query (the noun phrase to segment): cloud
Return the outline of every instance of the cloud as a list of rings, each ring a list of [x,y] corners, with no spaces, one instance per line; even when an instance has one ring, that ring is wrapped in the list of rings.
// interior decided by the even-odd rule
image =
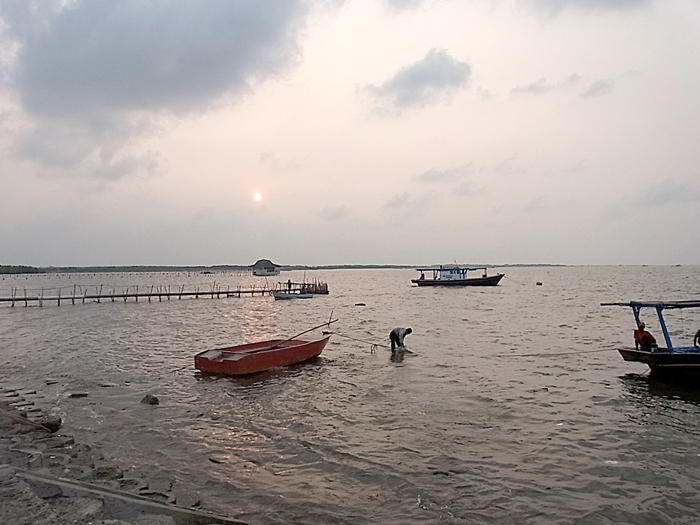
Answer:
[[[548,83],[545,78],[541,78],[535,82],[516,87],[511,89],[511,94],[517,95],[520,94],[525,94],[540,95],[551,91],[567,89],[578,85],[582,80],[582,76],[576,73],[572,73],[565,81],[558,83]]]
[[[667,179],[651,186],[637,196],[636,201],[640,204],[646,206],[660,206],[669,204],[684,203],[700,201],[700,189],[687,184],[677,182],[671,179]]]
[[[644,6],[649,4],[651,0],[523,0],[525,4],[530,4],[534,9],[543,13],[549,16],[553,16],[558,14],[565,9],[572,8],[586,10],[596,10],[631,9]]]
[[[671,179],[667,179],[660,182],[650,185],[636,193],[627,195],[611,202],[603,208],[603,215],[607,220],[616,221],[638,216],[645,211],[657,214],[661,211],[660,208],[666,208],[663,214],[675,208],[684,210],[695,209],[695,206],[687,206],[688,203],[700,201],[700,191],[698,187]]]
[[[462,179],[468,176],[473,170],[470,165],[457,166],[457,167],[440,170],[435,168],[432,168],[424,172],[416,177],[417,180],[429,183],[450,182]]]
[[[509,176],[522,174],[526,172],[526,168],[522,165],[516,155],[513,155],[496,164],[493,168],[493,172],[499,175]]]
[[[1,3],[2,55],[11,59],[1,61],[7,87],[13,90],[30,122],[17,150],[37,162],[59,168],[87,168],[90,159],[104,159],[109,165],[122,154],[124,162],[137,168],[139,156],[130,156],[120,151],[129,146],[133,139],[154,130],[154,125],[163,117],[197,115],[251,92],[260,82],[284,73],[298,59],[297,35],[308,9],[301,0],[271,0],[265,3],[254,0],[202,0],[197,2],[126,0],[115,2],[108,0],[37,2],[13,0]],[[78,137],[79,146],[74,147],[66,137]],[[66,155],[53,156],[49,151],[67,151]]]
[[[392,209],[400,209],[410,205],[414,199],[410,194],[406,193],[402,193],[394,196],[382,206],[385,208]]]
[[[396,113],[404,109],[417,108],[449,100],[455,92],[468,86],[471,76],[471,66],[449,55],[445,50],[437,49],[431,49],[424,58],[399,70],[389,79],[380,85],[371,85],[365,86],[364,91],[374,98],[377,105],[377,110],[381,112]]]
[[[483,192],[485,187],[473,181],[472,178],[476,170],[471,164],[468,164],[440,170],[435,168],[426,171],[417,176],[416,180],[430,184],[458,184],[452,188],[451,193],[461,197],[474,195]]]
[[[327,207],[323,209],[319,212],[319,216],[323,219],[327,221],[334,221],[345,217],[349,215],[350,211],[347,207],[343,206],[339,206],[337,207]]]
[[[435,194],[423,193],[413,194],[405,192],[395,195],[382,205],[382,209],[386,210],[388,220],[397,225],[404,225],[410,222],[418,221],[434,210],[444,196],[441,194]]]
[[[424,2],[424,0],[384,0],[385,4],[390,8],[396,11],[401,11],[413,9],[421,6]]]
[[[467,180],[455,187],[452,191],[453,195],[464,196],[470,196],[478,194],[483,192],[486,190],[486,186],[481,186],[470,180]]]
[[[580,97],[585,99],[597,97],[602,96],[611,92],[613,88],[614,82],[608,79],[603,79],[592,82],[586,90],[579,95]]]
[[[582,85],[586,80],[583,76],[577,73],[573,73],[561,82],[547,82],[546,78],[541,78],[534,82],[515,87],[511,89],[511,95],[533,95],[537,96],[546,94],[552,92],[569,90]],[[590,82],[584,90],[579,96],[584,99],[597,97],[605,95],[611,92],[614,85],[614,81],[610,79],[601,79]]]

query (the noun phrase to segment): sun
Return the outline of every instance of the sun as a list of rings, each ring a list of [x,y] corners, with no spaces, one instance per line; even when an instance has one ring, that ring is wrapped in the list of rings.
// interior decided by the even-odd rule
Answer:
[[[256,201],[260,201],[262,199],[262,195],[260,193],[256,193],[253,195],[253,199]]]

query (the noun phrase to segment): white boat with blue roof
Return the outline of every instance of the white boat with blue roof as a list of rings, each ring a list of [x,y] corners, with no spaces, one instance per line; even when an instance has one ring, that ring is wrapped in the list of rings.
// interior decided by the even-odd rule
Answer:
[[[420,273],[420,278],[410,280],[418,286],[496,286],[505,275],[501,273],[489,276],[487,267],[461,267],[457,265],[441,265],[437,268],[416,268]]]

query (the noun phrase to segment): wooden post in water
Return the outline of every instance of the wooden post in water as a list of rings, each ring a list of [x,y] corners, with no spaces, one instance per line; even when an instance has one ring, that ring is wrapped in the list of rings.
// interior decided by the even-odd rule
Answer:
[[[61,289],[59,286],[58,293],[57,304],[60,308],[61,298]]]
[[[72,303],[74,306],[75,302],[76,286],[78,285],[74,284],[73,292],[72,297]]]
[[[27,297],[26,286],[24,289],[25,306],[26,307],[28,306]]]

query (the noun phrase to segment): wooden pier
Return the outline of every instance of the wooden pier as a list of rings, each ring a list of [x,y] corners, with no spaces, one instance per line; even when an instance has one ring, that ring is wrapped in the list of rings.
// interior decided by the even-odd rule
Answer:
[[[259,288],[253,287],[248,289],[236,288],[214,284],[208,290],[197,287],[187,290],[185,285],[177,287],[174,292],[170,286],[154,286],[126,288],[119,291],[114,287],[110,290],[105,290],[102,285],[94,287],[94,292],[90,291],[93,287],[84,288],[77,285],[73,286],[72,293],[63,294],[61,288],[27,292],[26,288],[12,288],[11,297],[0,297],[0,303],[9,303],[12,307],[19,305],[27,307],[31,304],[42,306],[46,303],[50,304],[55,303],[59,306],[63,303],[77,304],[77,303],[109,301],[114,302],[121,299],[125,302],[132,298],[136,303],[141,299],[146,299],[150,302],[156,298],[161,302],[165,300],[188,298],[221,298],[249,296],[271,296],[272,289],[266,285]]]

